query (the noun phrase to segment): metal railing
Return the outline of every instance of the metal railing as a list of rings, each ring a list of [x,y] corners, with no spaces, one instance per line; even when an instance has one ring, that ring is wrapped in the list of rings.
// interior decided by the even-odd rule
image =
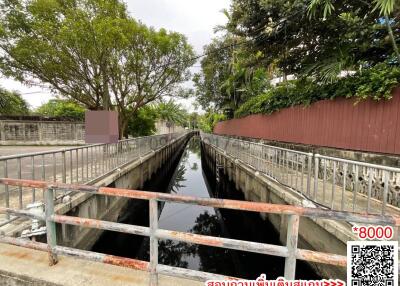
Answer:
[[[203,142],[208,143],[218,148],[222,152],[249,165],[254,169],[272,178],[281,184],[291,188],[318,205],[334,210],[372,213],[373,214],[400,214],[400,168],[396,168],[326,156],[311,153],[307,153],[224,136],[202,133],[201,135]]]
[[[150,272],[150,285],[158,285],[158,274],[183,277],[203,281],[209,279],[227,278],[220,275],[163,265],[158,264],[158,240],[172,240],[221,248],[252,252],[281,257],[285,258],[284,275],[286,279],[294,279],[296,268],[296,260],[301,260],[345,267],[347,259],[345,256],[302,249],[298,248],[299,223],[300,217],[348,221],[360,223],[392,225],[397,228],[400,224],[400,218],[395,216],[370,215],[311,208],[244,201],[229,200],[209,198],[202,198],[151,192],[82,185],[72,185],[39,181],[8,179],[0,179],[0,184],[25,188],[39,188],[45,190],[46,198],[45,213],[37,213],[9,208],[0,207],[0,213],[7,213],[11,215],[26,217],[46,222],[47,244],[12,237],[0,236],[0,242],[41,250],[49,252],[50,266],[57,263],[59,254],[68,255],[104,263],[128,267]],[[285,246],[260,243],[161,229],[158,227],[159,211],[159,202],[178,203],[254,212],[284,215],[288,216],[287,229],[287,241]],[[130,225],[93,219],[59,215],[54,212],[54,190],[64,190],[75,191],[107,196],[146,200],[149,200],[149,227]],[[150,237],[150,261],[143,261],[113,256],[70,248],[57,245],[56,228],[56,223],[132,234]]]
[[[0,172],[1,176],[11,178],[49,181],[67,183],[77,183],[84,184],[89,183],[153,151],[163,147],[169,144],[174,140],[184,136],[186,133],[175,133],[135,138],[122,140],[117,143],[105,144],[96,144],[58,150],[0,157]],[[11,189],[7,186],[0,186],[0,205],[21,209],[25,208],[27,204],[33,203],[44,199],[44,194],[39,192],[34,188],[30,191],[23,192],[21,187]]]

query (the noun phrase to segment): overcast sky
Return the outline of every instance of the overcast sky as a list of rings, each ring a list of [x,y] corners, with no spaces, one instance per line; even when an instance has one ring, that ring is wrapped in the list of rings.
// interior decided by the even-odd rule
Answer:
[[[230,0],[126,0],[129,12],[133,17],[141,21],[145,24],[157,28],[164,28],[185,34],[191,44],[195,47],[196,53],[201,53],[203,46],[210,42],[213,35],[213,28],[218,25],[226,23],[226,18],[221,12],[222,9],[229,7]],[[6,89],[19,91],[32,107],[36,107],[49,100],[52,96],[49,92],[38,87],[28,87],[21,84],[10,79],[0,78],[0,85]],[[188,109],[193,110],[191,106],[192,100],[185,100],[180,102]]]

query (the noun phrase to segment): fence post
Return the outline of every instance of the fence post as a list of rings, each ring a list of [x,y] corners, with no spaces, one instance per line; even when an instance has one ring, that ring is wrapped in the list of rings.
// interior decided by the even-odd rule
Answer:
[[[62,152],[62,182],[65,183],[66,183],[66,155],[64,149]]]
[[[35,171],[34,156],[31,156],[31,176],[32,180],[35,180]],[[34,203],[36,199],[36,193],[35,188],[32,188],[32,203]]]
[[[22,179],[22,172],[21,157],[17,158],[17,165],[18,179]],[[18,187],[19,191],[19,209],[22,209],[23,207],[23,191],[22,186],[20,186]]]
[[[285,262],[284,275],[285,279],[290,280],[295,280],[296,264],[296,254],[298,241],[299,223],[300,217],[297,215],[289,215],[288,222],[287,235],[287,239],[286,246],[288,250],[288,257],[286,257]]]
[[[10,204],[9,205],[10,201],[9,187],[8,185],[4,185],[5,191],[5,207],[8,208],[9,208]],[[8,178],[8,161],[6,160],[3,161],[3,166],[4,178]],[[8,219],[10,219],[10,215],[8,212],[6,215],[7,220]]]
[[[313,154],[311,153],[309,153],[308,156],[308,160],[307,165],[308,165],[307,182],[307,196],[310,196],[311,194],[311,181],[312,165],[312,158]]]
[[[149,216],[150,238],[150,286],[157,286],[158,284],[157,266],[158,264],[158,240],[155,235],[155,233],[158,228],[158,204],[157,200],[153,199],[152,198],[149,202]]]
[[[384,179],[383,177],[384,185],[383,195],[382,202],[383,200],[382,209],[382,215],[385,215],[386,207],[388,200],[388,195],[389,173],[386,169],[383,173]]]
[[[139,158],[143,157],[141,155],[141,147],[140,143],[141,145],[140,139],[139,137],[137,141],[138,143],[138,150]]]
[[[313,197],[315,201],[317,199],[318,185],[319,166],[319,155],[317,154],[315,154],[314,167],[314,195]]]
[[[46,191],[46,203],[45,207],[46,225],[47,243],[48,247],[49,263],[50,266],[56,265],[58,261],[57,254],[55,253],[56,239],[56,226],[55,222],[52,221],[52,217],[54,214],[54,192],[52,188],[48,188]]]
[[[5,142],[6,138],[5,123],[1,121],[0,122],[0,141],[1,141]]]

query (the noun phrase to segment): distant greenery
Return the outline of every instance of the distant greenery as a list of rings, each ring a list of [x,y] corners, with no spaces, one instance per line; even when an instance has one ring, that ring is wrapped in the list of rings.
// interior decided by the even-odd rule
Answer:
[[[304,79],[289,81],[267,91],[267,92],[252,98],[242,105],[235,113],[235,117],[242,117],[251,114],[262,113],[269,114],[287,107],[298,105],[308,105],[319,100],[332,99],[339,97],[350,98],[355,98],[359,100],[370,98],[374,100],[390,99],[392,89],[398,85],[400,81],[400,67],[396,66],[391,66],[384,63],[380,63],[370,69],[366,69],[353,75],[342,78],[332,83],[322,83],[318,84],[308,79]]]
[[[198,128],[199,118],[200,120],[200,115],[196,112],[191,112],[193,113],[189,113],[187,117],[188,119],[187,123],[188,125],[187,127],[191,129],[196,129]]]
[[[214,128],[217,123],[226,119],[227,119],[225,115],[223,114],[215,113],[211,111],[210,111],[205,114],[199,117],[198,128],[204,132],[208,133],[212,133]]]
[[[191,116],[187,114],[180,104],[177,104],[171,100],[166,102],[161,102],[156,105],[147,105],[143,107],[138,110],[137,115],[130,117],[126,130],[125,137],[130,136],[136,137],[137,136],[146,136],[154,134],[156,130],[156,124],[157,120],[161,120],[172,126],[172,124],[176,125],[185,126]]]
[[[186,124],[187,120],[187,114],[180,104],[174,103],[173,99],[168,101],[159,103],[155,108],[156,113],[158,118],[159,119],[168,123],[183,126]]]
[[[0,88],[0,115],[28,115],[29,113],[29,106],[28,104],[22,97],[19,93],[12,91],[8,91],[4,88]]]
[[[235,110],[248,99],[261,93],[269,86],[270,77],[266,67],[260,67],[254,64],[259,60],[260,54],[252,54],[238,48],[234,51],[225,47],[232,45],[237,45],[238,41],[236,37],[226,36],[220,38],[216,38],[203,50],[207,54],[201,61],[202,71],[194,75],[193,79],[196,89],[196,98],[199,105],[206,110],[212,108],[219,111],[226,110]]]
[[[126,132],[125,137],[132,136],[132,137],[143,136],[148,136],[153,134],[156,130],[156,126],[157,114],[154,108],[150,106],[144,106],[138,110],[135,116],[130,117],[127,127],[125,130]]]
[[[83,121],[85,116],[85,108],[81,105],[69,100],[51,99],[46,103],[37,108],[35,112],[40,115],[56,117],[63,117],[79,121]]]

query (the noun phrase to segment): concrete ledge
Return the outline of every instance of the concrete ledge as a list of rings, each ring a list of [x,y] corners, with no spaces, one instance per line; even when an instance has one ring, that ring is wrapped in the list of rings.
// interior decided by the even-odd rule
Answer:
[[[56,266],[49,267],[47,253],[10,245],[0,244],[0,285],[7,286],[33,285],[48,286],[62,285],[69,286],[83,285],[88,286],[101,286],[144,285],[148,286],[149,282],[149,274],[146,272],[110,265],[94,262],[63,256],[59,256],[59,262]],[[190,280],[161,275],[159,276],[159,285],[171,286],[192,285],[197,286],[204,285],[204,283]]]
[[[174,140],[168,145],[152,151],[142,156],[120,166],[84,184],[96,186],[98,187],[103,186],[108,186],[124,176],[126,176],[133,170],[140,167],[144,163],[153,159],[159,154],[165,152],[171,147],[178,147],[182,142],[188,138],[189,134]],[[89,200],[94,195],[80,192],[71,194],[70,201],[66,202],[58,202],[55,207],[56,214],[65,214]],[[32,221],[21,218],[9,224],[7,228],[4,227],[0,232],[8,236],[20,236],[22,231],[30,227]],[[98,219],[104,219],[105,214],[97,218]],[[123,188],[129,188],[127,185]]]
[[[239,160],[227,154],[222,150],[204,142],[205,159],[210,168],[214,168],[216,160],[223,166],[222,170],[227,177],[235,183],[236,189],[242,192],[246,201],[265,202],[275,204],[284,204],[298,206],[303,206],[304,197],[295,191],[278,183]],[[301,217],[300,221],[299,238],[299,248],[342,255],[346,255],[347,250],[346,245],[347,241],[356,240],[354,235],[351,230],[351,226],[348,222],[325,219],[316,219],[305,217]],[[339,267],[316,263],[308,263],[320,275],[325,278],[346,279],[346,269],[343,267]],[[287,216],[276,214],[260,214],[263,219],[268,219],[279,234],[281,245],[286,245],[287,221]]]

